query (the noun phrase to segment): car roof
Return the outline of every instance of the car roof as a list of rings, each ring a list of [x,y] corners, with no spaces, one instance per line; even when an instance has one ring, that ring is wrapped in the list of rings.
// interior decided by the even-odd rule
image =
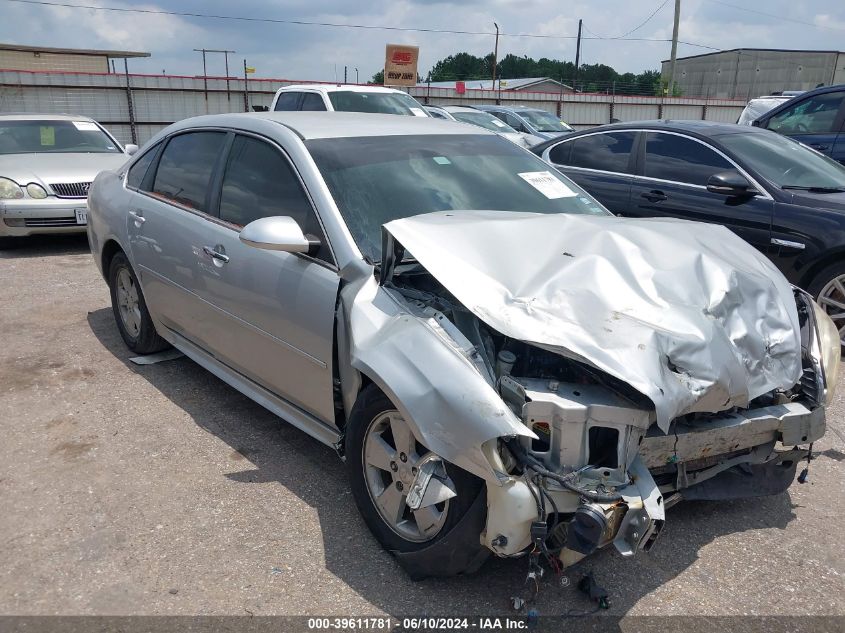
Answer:
[[[670,120],[650,120],[618,123],[603,125],[573,132],[541,143],[530,148],[534,152],[540,154],[547,148],[565,139],[572,139],[598,132],[637,130],[646,130],[685,133],[694,136],[709,138],[729,134],[771,134],[768,130],[748,125],[701,120]]]
[[[328,84],[297,84],[281,87],[278,92],[310,90],[328,93],[329,92],[337,92],[341,91],[346,92],[379,93],[399,93],[408,94],[403,91],[382,86],[368,85]]]
[[[371,137],[401,135],[496,135],[492,132],[472,125],[430,117],[402,116],[397,115],[349,112],[317,112],[294,111],[282,112],[240,113],[201,116],[183,120],[168,129],[177,130],[195,127],[228,127],[247,130],[265,130],[268,122],[285,126],[304,140],[332,138]]]
[[[94,122],[94,119],[86,116],[70,114],[37,113],[25,112],[10,112],[0,114],[0,120],[8,121],[15,120],[41,120],[70,121],[89,121]]]

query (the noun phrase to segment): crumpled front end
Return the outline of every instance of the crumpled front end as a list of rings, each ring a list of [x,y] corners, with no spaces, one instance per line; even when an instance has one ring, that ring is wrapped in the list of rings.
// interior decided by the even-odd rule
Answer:
[[[420,441],[443,458],[485,480],[487,513],[479,543],[499,556],[520,556],[531,549],[567,565],[611,543],[625,556],[652,546],[663,527],[667,507],[681,499],[724,499],[780,493],[792,483],[797,466],[824,431],[824,409],[838,369],[838,335],[806,294],[792,289],[770,262],[724,228],[693,223],[487,212],[457,212],[418,216],[386,224],[379,284],[360,276],[341,293],[343,353],[351,362],[341,372],[347,408],[354,398],[356,376],[365,375],[378,384],[398,407]],[[425,481],[413,493],[425,498]]]

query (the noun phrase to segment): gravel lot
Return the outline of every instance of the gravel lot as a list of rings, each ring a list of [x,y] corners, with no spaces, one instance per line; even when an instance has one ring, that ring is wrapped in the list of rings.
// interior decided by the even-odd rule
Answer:
[[[97,272],[83,237],[34,239],[14,250],[0,251],[0,504],[0,540],[4,557],[0,572],[0,614],[181,614],[436,615],[508,613],[510,596],[524,592],[525,560],[492,560],[473,577],[412,583],[369,534],[354,506],[341,464],[333,452],[259,407],[185,358],[145,367],[133,365],[114,325],[106,285]],[[565,589],[548,575],[541,584],[538,611],[548,615],[591,607],[573,585],[590,568],[611,594],[611,615],[845,614],[845,422],[845,388],[841,387],[807,485],[794,485],[786,495],[731,503],[682,503],[668,511],[666,530],[651,553],[627,559],[607,549],[567,574],[574,581]]]

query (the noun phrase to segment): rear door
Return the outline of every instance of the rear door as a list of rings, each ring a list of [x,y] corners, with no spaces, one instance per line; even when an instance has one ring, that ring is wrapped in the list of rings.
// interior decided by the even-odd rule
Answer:
[[[637,136],[636,131],[617,131],[589,134],[559,143],[549,150],[547,160],[587,191],[613,213],[626,215],[629,211],[631,186],[633,182],[633,150]]]
[[[739,198],[708,192],[706,188],[710,176],[723,171],[739,170],[738,166],[717,149],[698,139],[677,133],[647,131],[640,150],[641,164],[631,190],[631,215],[642,217],[672,217],[724,225],[765,254],[769,251],[774,201],[764,192],[759,196]]]
[[[216,357],[248,378],[322,420],[334,421],[334,405],[332,380],[334,319],[339,283],[338,273],[317,213],[293,164],[278,145],[260,137],[238,133],[220,169],[220,178],[214,194],[213,212],[219,219],[206,225],[201,247],[196,254],[197,291],[203,301],[211,307],[209,328],[218,333],[210,345]],[[294,218],[306,234],[317,238],[322,246],[313,256],[258,249],[244,244],[239,239],[240,228],[256,219],[270,216],[289,216]]]
[[[825,154],[845,163],[845,147],[839,143],[845,117],[845,90],[809,96],[764,119],[763,127],[781,134],[789,136]]]
[[[221,131],[204,130],[187,132],[170,137],[154,165],[133,194],[127,219],[130,251],[150,312],[159,323],[205,348],[209,347],[215,335],[209,327],[213,315],[209,306],[199,298],[200,286],[204,281],[199,273],[198,262],[209,220],[210,192],[213,173],[222,157],[228,134]]]

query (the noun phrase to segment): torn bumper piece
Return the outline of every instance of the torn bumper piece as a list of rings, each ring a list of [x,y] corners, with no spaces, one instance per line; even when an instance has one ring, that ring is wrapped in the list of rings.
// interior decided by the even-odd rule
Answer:
[[[777,494],[784,491],[793,481],[797,463],[807,455],[807,449],[791,448],[818,440],[825,432],[824,407],[811,409],[797,401],[745,411],[702,417],[690,422],[675,421],[667,436],[651,427],[642,438],[635,455],[627,464],[624,485],[612,485],[613,469],[582,469],[578,482],[586,488],[618,492],[618,501],[590,504],[590,513],[600,508],[605,517],[603,533],[595,539],[595,548],[613,544],[623,556],[650,549],[663,527],[666,507],[678,499],[723,500]],[[539,492],[534,484],[521,477],[513,476],[502,487],[488,487],[488,516],[482,542],[500,557],[516,555],[531,544],[530,529],[537,516],[535,497]],[[585,499],[547,479],[543,484],[562,516],[572,517],[584,507]],[[560,559],[566,567],[593,551],[571,541],[572,535],[561,532]],[[787,449],[774,450],[779,443]]]

